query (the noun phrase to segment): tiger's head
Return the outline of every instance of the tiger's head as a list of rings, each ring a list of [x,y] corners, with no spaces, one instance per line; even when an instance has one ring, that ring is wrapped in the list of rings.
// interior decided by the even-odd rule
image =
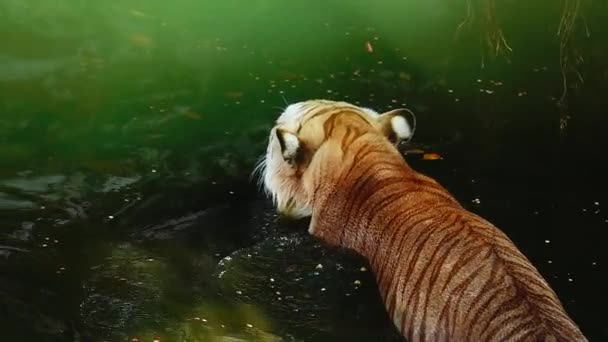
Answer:
[[[349,103],[325,100],[309,100],[289,105],[280,115],[270,133],[266,155],[258,167],[266,192],[271,196],[279,213],[289,218],[302,218],[312,215],[312,198],[322,182],[318,177],[332,177],[332,169],[338,173],[346,148],[343,141],[339,144],[327,144],[332,141],[347,139],[346,135],[356,131],[360,134],[365,134],[379,143],[388,145],[392,148],[404,139],[410,139],[413,134],[415,123],[408,123],[409,118],[415,120],[412,112],[406,109],[397,109],[381,114],[371,109],[359,107]]]

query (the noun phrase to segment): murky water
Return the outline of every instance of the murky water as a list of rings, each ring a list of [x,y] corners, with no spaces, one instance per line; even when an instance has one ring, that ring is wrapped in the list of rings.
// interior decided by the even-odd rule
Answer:
[[[418,153],[405,154],[411,165],[443,182],[465,205],[498,225],[515,241],[557,291],[567,309],[592,341],[608,340],[605,322],[608,209],[605,143],[608,73],[605,17],[608,5],[583,1],[585,26],[579,23],[570,44],[585,56],[578,69],[586,82],[571,81],[565,107],[555,104],[563,91],[556,31],[561,13],[558,3],[505,1],[496,10],[512,51],[507,58],[482,55],[477,26],[455,41],[456,28],[466,15],[466,1],[291,2],[260,1],[157,1],[49,2],[5,0],[0,5],[0,184],[0,335],[9,341],[400,341],[383,309],[365,261],[349,252],[325,248],[305,233],[306,222],[282,222],[249,177],[254,163],[264,150],[268,129],[286,103],[311,98],[341,99],[383,110],[403,105],[413,109],[419,120],[414,146],[404,147],[404,153],[415,148],[440,155],[442,159],[424,160]]]

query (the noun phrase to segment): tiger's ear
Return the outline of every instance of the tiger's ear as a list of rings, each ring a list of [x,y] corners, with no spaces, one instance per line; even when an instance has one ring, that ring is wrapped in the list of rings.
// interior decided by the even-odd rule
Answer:
[[[412,137],[415,130],[416,122],[415,115],[408,109],[403,108],[399,109],[395,109],[384,113],[379,116],[378,119],[381,129],[384,134],[392,143],[397,144],[404,140],[409,141]]]
[[[293,133],[283,129],[278,128],[276,131],[276,135],[278,139],[280,146],[282,155],[285,161],[291,164],[294,163],[301,149],[301,144],[300,140],[297,135]]]

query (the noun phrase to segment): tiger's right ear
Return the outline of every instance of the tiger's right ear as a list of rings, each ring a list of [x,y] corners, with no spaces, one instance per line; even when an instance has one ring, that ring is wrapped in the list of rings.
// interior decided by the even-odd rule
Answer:
[[[276,131],[276,135],[278,139],[281,148],[281,152],[283,157],[285,161],[291,164],[294,163],[301,149],[301,144],[300,140],[297,135],[293,133],[283,129],[278,128]]]

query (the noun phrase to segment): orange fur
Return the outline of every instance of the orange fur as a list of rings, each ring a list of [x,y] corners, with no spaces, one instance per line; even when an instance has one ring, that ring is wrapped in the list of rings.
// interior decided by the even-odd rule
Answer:
[[[309,233],[328,243],[353,249],[368,259],[387,310],[397,327],[409,341],[586,341],[576,324],[569,318],[556,295],[536,269],[505,234],[484,219],[464,209],[452,195],[434,180],[415,171],[409,167],[394,145],[399,139],[408,138],[408,128],[393,118],[403,113],[391,112],[382,115],[347,103],[316,100],[290,105],[277,121],[277,126],[272,130],[263,172],[266,188],[275,200],[279,211],[292,217],[312,216]],[[290,146],[281,142],[284,133],[289,132]],[[296,157],[288,160],[284,158],[285,149],[291,149],[287,155]]]

